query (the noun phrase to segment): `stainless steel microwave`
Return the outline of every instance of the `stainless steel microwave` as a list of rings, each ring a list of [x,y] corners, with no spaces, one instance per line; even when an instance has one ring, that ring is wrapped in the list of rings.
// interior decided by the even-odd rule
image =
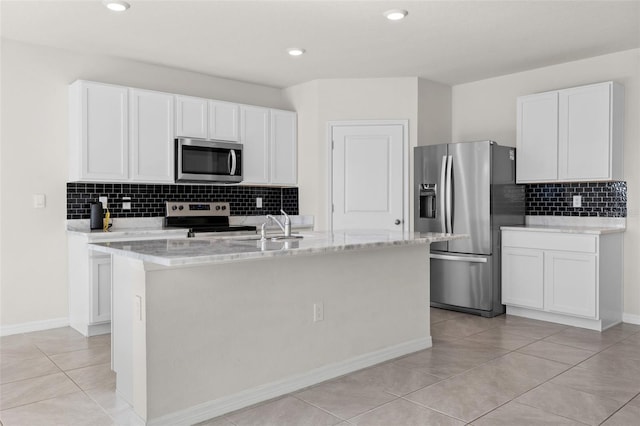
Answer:
[[[176,147],[175,158],[175,182],[208,183],[223,183],[228,184],[242,182],[242,153],[243,149],[242,144],[222,141],[198,139],[178,138],[175,142]]]

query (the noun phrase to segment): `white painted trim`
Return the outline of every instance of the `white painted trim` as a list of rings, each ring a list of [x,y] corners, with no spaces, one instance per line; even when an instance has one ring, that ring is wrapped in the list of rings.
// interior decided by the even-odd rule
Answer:
[[[153,426],[186,426],[207,420],[256,403],[277,397],[303,388],[404,355],[431,347],[432,343],[431,336],[402,343],[380,350],[328,365],[278,381],[262,385],[228,396],[156,418],[148,421],[146,425]]]
[[[556,323],[598,331],[603,331],[619,323],[613,323],[607,326],[603,326],[603,321],[594,319],[583,318],[543,311],[513,306],[506,306],[506,314]]]
[[[633,324],[640,325],[640,315],[638,315],[623,313],[623,322]]]
[[[67,316],[62,318],[58,318],[40,321],[36,321],[10,325],[3,325],[0,329],[0,336],[5,336],[44,330],[69,326],[69,319]]]
[[[403,129],[403,164],[402,168],[403,178],[403,229],[406,233],[411,230],[410,215],[410,168],[409,125],[409,120],[352,120],[348,121],[327,121],[327,146],[328,154],[327,158],[328,170],[328,197],[327,201],[328,223],[328,230],[333,232],[333,213],[332,209],[333,199],[333,157],[332,140],[333,128],[342,126],[401,125]]]

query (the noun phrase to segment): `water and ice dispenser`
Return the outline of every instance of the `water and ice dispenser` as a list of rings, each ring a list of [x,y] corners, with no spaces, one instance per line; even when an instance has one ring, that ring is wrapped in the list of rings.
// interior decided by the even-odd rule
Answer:
[[[436,196],[437,184],[422,183],[424,184],[420,184],[419,197],[419,218],[436,218]]]

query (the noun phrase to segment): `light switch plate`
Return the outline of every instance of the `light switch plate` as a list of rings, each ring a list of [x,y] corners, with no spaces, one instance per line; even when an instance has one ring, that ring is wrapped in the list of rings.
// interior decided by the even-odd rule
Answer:
[[[576,208],[582,207],[581,200],[581,196],[579,195],[574,195],[573,198],[573,207]]]
[[[131,198],[129,197],[123,197],[122,200],[122,210],[131,210]]]
[[[263,206],[262,202],[262,198],[261,197],[257,197],[256,200],[256,208],[262,208]]]
[[[33,207],[36,208],[45,208],[46,206],[46,198],[45,194],[34,194],[33,197]]]
[[[106,196],[100,196],[99,199],[99,201],[102,205],[103,209],[107,209],[108,205],[108,197]]]

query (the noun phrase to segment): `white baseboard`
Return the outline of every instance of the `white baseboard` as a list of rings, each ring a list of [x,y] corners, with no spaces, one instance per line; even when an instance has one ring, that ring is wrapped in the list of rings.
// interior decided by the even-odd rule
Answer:
[[[431,347],[432,343],[431,336],[406,342],[397,345],[318,368],[307,372],[274,382],[258,386],[238,393],[159,417],[148,421],[146,425],[155,426],[186,426],[203,421],[270,399],[340,376],[355,371],[404,355]]]
[[[628,323],[633,324],[640,325],[640,315],[638,315],[623,313],[623,318],[622,318],[624,323]]]
[[[40,321],[36,321],[11,325],[3,325],[0,329],[0,336],[5,336],[23,333],[38,331],[68,326],[69,324],[69,317],[64,317],[62,318],[58,318]]]

